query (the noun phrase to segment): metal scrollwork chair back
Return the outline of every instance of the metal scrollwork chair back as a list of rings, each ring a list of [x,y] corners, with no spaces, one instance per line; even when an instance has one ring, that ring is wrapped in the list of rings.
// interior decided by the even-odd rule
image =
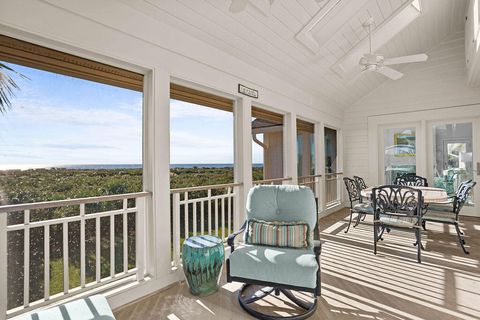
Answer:
[[[357,176],[353,176],[353,178],[356,182],[360,190],[366,189],[367,187],[367,186],[364,179],[361,177]]]
[[[419,176],[411,174],[404,174],[406,175],[399,176],[396,178],[394,183],[395,185],[410,186],[421,186],[428,187],[428,182],[426,178]]]
[[[374,212],[374,253],[377,254],[377,243],[381,238],[385,229],[388,228],[412,229],[415,233],[417,249],[417,261],[421,263],[421,236],[422,214],[423,197],[421,191],[407,186],[390,185],[374,188],[372,191],[372,197]]]
[[[370,202],[363,202],[361,194],[361,189],[359,185],[356,180],[344,176],[343,180],[349,197],[350,203],[350,211],[349,222],[347,228],[344,232],[347,233],[349,229],[352,222],[353,214],[357,214],[356,221],[354,227],[356,227],[360,222],[362,218],[365,219],[366,215],[373,215],[373,208]]]

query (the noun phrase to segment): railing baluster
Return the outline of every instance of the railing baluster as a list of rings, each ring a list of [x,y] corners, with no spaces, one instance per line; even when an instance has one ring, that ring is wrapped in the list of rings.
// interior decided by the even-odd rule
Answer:
[[[64,294],[67,294],[69,290],[69,264],[68,243],[68,222],[64,222],[63,225],[63,269],[64,289]]]
[[[101,271],[100,267],[101,259],[101,229],[100,231],[101,224],[100,217],[97,217],[96,220],[96,281],[98,284],[101,280]]]
[[[207,199],[208,203],[207,207],[208,215],[208,233],[210,236],[212,232],[211,215],[211,189],[208,189],[207,194]]]
[[[136,198],[136,206],[137,210],[136,215],[136,255],[137,277],[137,281],[143,281],[145,273],[145,256],[146,258],[145,249],[145,232],[146,228],[145,223],[145,198]]]
[[[85,249],[85,204],[80,204],[80,219],[81,217],[80,224],[80,284],[82,288],[84,288],[86,283],[85,268],[85,254],[86,256]]]
[[[227,192],[228,196],[227,201],[228,208],[227,209],[227,213],[228,217],[227,222],[227,232],[229,235],[232,231],[233,233],[231,226],[232,217],[231,216],[231,205],[232,195],[231,191],[232,191],[231,187],[229,187]]]
[[[178,193],[173,193],[173,229],[173,259],[175,267],[180,265],[180,194]]]
[[[189,211],[188,196],[188,192],[185,192],[184,195],[184,239],[186,240],[189,236]]]
[[[214,200],[215,206],[215,236],[219,237],[218,236],[218,230],[219,232],[218,227],[219,227],[218,220],[218,198],[215,198],[215,202]]]
[[[87,287],[87,276],[86,233],[89,219],[95,219],[95,229],[96,282],[91,288],[103,285],[101,277],[101,269],[102,265],[101,254],[102,244],[101,221],[102,217],[110,217],[110,267],[111,275],[110,279],[105,279],[106,284],[120,278],[129,277],[136,270],[128,270],[128,217],[130,213],[136,212],[136,266],[137,280],[143,280],[145,271],[145,197],[150,196],[150,192],[137,193],[96,197],[0,206],[0,261],[4,261],[0,265],[0,320],[4,320],[8,317],[14,317],[29,309],[34,305],[39,307],[61,299],[74,292],[83,292]],[[23,247],[23,275],[23,296],[22,307],[14,310],[8,310],[8,262],[8,236],[10,232],[24,232]],[[50,297],[51,282],[51,259],[50,236],[51,226],[61,227],[61,241],[63,276],[63,293]],[[43,270],[44,274],[43,285],[43,301],[32,301],[33,297],[30,293],[30,279],[34,276],[30,269],[33,258],[31,243],[36,243],[40,240],[39,245],[43,247]],[[69,252],[72,248],[69,241],[71,234],[69,227],[70,223],[79,223],[79,271],[80,275],[79,286],[70,291],[70,269]],[[75,205],[80,207],[78,215],[31,222],[31,210],[35,210],[51,208],[60,208]],[[123,221],[123,252],[124,272],[120,275],[115,274],[115,215],[122,215]],[[86,204],[123,200],[123,210],[114,210],[86,215]],[[8,225],[8,213],[24,211],[23,223]],[[43,229],[43,242],[40,236],[35,239],[36,233],[30,233],[36,228]],[[128,208],[128,199],[136,199],[136,208]]]
[[[30,269],[30,230],[29,226],[30,222],[30,210],[24,210],[24,223],[25,227],[24,232],[24,307],[29,307],[29,291]]]
[[[127,222],[128,216],[127,212],[128,204],[128,199],[124,199],[123,202],[123,207],[124,211],[123,216],[123,259],[124,268],[123,269],[124,273],[128,273],[128,220]]]
[[[44,300],[49,300],[50,294],[50,226],[45,224],[44,229]]]
[[[201,214],[201,234],[204,234],[204,228],[205,230],[204,225],[205,224],[204,217],[205,219],[204,214],[204,204],[205,204],[203,200],[201,202],[201,210],[200,208]]]
[[[225,198],[222,198],[221,201],[221,231],[222,239],[225,239]]]
[[[193,235],[196,236],[197,234],[197,207],[198,201],[197,203],[196,201],[192,203],[193,209],[193,216],[192,220],[193,230]]]
[[[115,277],[115,216],[111,214],[110,219],[110,276],[111,278]]]

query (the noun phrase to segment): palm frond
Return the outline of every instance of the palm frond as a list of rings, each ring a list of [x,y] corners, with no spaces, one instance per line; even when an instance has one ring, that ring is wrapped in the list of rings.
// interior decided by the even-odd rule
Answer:
[[[10,109],[12,105],[11,98],[15,97],[15,91],[21,89],[10,74],[14,74],[25,79],[29,79],[26,76],[16,71],[7,65],[0,62],[0,113],[2,114],[6,113],[8,109]]]

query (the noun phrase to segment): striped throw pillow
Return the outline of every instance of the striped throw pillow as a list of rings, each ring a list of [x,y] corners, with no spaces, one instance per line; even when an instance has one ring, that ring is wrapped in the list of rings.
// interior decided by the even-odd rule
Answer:
[[[254,219],[250,219],[248,224],[247,243],[280,247],[303,248],[308,247],[309,233],[308,223],[302,222],[288,222],[276,221],[268,222]]]

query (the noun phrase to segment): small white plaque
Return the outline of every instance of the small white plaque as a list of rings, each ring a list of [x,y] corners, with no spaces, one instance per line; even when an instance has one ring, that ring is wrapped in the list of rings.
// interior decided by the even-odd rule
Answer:
[[[238,92],[245,95],[253,98],[258,99],[258,90],[253,89],[245,86],[241,84],[239,84],[238,87]]]

